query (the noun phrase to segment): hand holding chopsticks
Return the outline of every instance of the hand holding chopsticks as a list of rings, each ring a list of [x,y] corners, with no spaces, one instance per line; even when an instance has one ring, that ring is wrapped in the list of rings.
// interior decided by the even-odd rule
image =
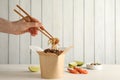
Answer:
[[[54,38],[43,26],[41,26],[37,29],[45,35],[45,36],[49,38],[49,42],[52,46],[52,49],[57,49],[57,44],[59,43],[59,39],[58,38]],[[16,10],[14,9],[15,12],[19,15],[27,22],[34,22],[34,21],[30,15],[18,5],[16,6],[28,17],[29,17],[30,20],[26,19],[23,15]],[[30,28],[33,29],[35,28]]]
[[[14,10],[17,14],[21,16],[26,22],[34,22],[34,21],[30,15],[18,5],[15,5],[28,17],[29,17],[30,20],[26,19],[25,16],[24,16],[19,12],[15,9]],[[44,34],[44,35],[50,39],[53,39],[53,36],[42,26],[41,26],[37,29]],[[30,28],[33,29],[35,28]]]

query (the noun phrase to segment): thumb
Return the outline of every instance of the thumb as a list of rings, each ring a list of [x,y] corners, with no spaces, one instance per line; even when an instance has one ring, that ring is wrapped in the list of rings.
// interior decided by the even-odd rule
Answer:
[[[27,22],[26,27],[29,28],[34,27],[39,28],[40,27],[40,23],[36,22]]]

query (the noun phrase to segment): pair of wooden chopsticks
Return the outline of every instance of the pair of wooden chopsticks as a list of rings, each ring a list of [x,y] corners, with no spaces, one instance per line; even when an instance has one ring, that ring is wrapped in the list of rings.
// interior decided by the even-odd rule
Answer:
[[[41,27],[37,29],[50,39],[53,39],[53,37],[42,25]],[[18,5],[16,5],[21,11],[29,17],[32,22],[32,17],[23,9]],[[15,9],[14,10],[15,12],[22,17],[25,21],[29,22],[22,14]]]

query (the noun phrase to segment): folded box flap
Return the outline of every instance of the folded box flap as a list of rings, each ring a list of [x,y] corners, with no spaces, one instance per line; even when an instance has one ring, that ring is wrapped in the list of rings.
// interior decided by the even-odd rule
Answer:
[[[72,48],[74,47],[72,46],[68,46],[70,47],[65,48],[63,54],[69,53],[67,52]]]

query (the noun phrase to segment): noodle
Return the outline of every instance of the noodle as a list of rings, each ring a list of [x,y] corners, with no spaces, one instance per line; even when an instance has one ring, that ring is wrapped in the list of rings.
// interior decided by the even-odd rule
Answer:
[[[48,43],[52,45],[52,49],[57,49],[57,45],[59,44],[59,39],[57,38],[53,38],[49,40]]]

